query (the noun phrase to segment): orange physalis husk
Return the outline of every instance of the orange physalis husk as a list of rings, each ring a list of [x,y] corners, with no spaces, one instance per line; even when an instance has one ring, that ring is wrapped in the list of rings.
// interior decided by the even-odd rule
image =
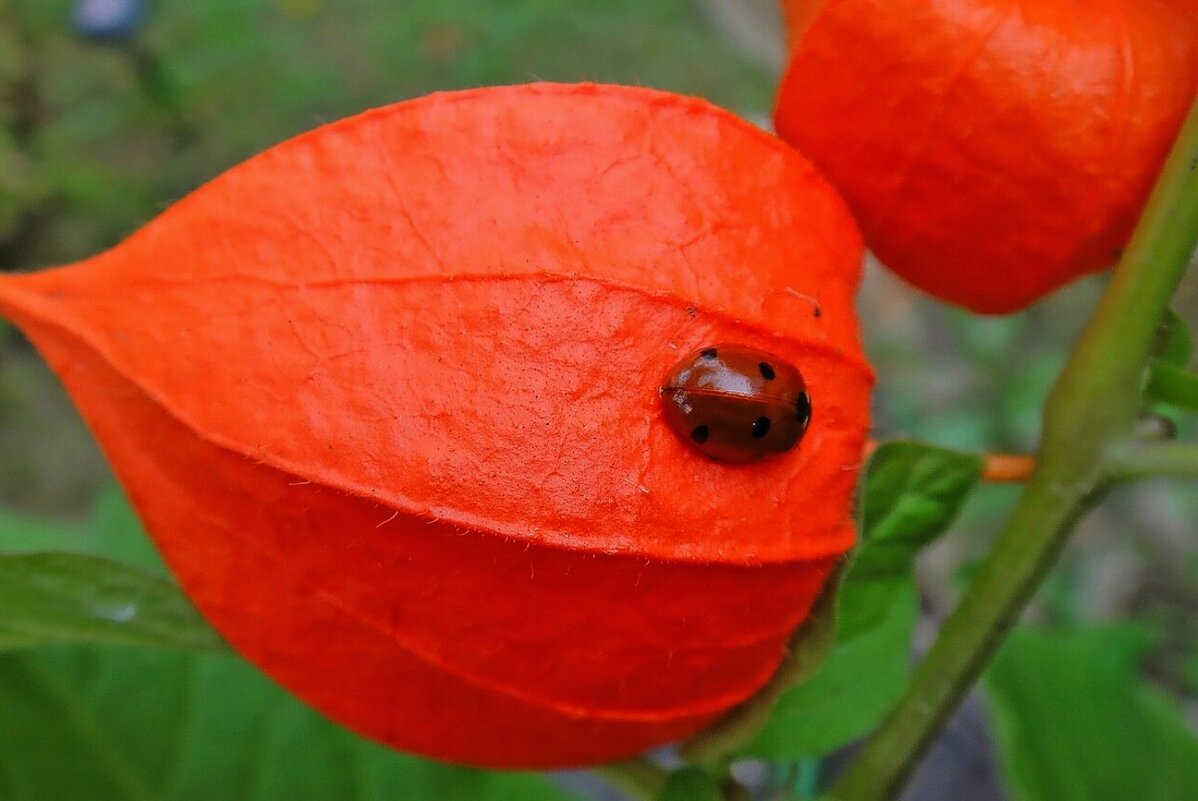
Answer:
[[[614,760],[698,731],[766,682],[833,565],[855,540],[849,510],[865,437],[871,374],[861,355],[853,306],[862,244],[839,197],[805,160],[773,137],[704,102],[640,88],[541,85],[441,94],[372,111],[300,136],[245,162],[182,200],[115,249],[70,267],[0,279],[0,308],[34,340],[80,406],[172,570],[203,613],[238,651],[312,705],[366,736],[424,755],[487,766],[550,767]],[[711,342],[740,342],[770,351],[802,367],[816,412],[801,447],[769,462],[739,468],[712,463],[687,446],[663,421],[658,384],[680,355]]]
[[[1114,266],[1198,87],[1198,5],[1192,0],[835,0],[785,0],[793,54],[777,100],[776,129],[831,179],[853,208],[870,248],[898,275],[935,296],[986,314],[1017,311],[1082,275]]]

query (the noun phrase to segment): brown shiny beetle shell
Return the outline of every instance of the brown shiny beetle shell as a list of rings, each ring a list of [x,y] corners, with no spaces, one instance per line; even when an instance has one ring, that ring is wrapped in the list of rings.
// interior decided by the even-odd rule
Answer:
[[[675,365],[666,376],[661,391],[667,421],[684,441],[713,460],[730,463],[748,463],[787,452],[796,446],[807,429],[811,416],[811,403],[802,374],[796,367],[770,353],[744,345],[718,344],[694,352]]]

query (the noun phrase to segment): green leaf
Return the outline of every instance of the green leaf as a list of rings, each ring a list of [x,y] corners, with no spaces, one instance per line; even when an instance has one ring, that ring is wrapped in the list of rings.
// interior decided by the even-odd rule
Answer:
[[[1149,400],[1192,411],[1198,411],[1198,375],[1187,369],[1192,358],[1193,342],[1190,330],[1185,321],[1171,310],[1167,310],[1160,324],[1153,352],[1155,357],[1150,364],[1148,382],[1144,392]]]
[[[698,768],[683,768],[671,774],[663,791],[658,797],[658,801],[722,801],[723,794],[719,786],[710,774]]]
[[[869,730],[899,697],[908,680],[911,644],[917,607],[914,592],[897,592],[874,630],[862,635],[839,640],[822,668],[812,679],[785,692],[757,736],[743,751],[744,756],[775,760],[790,760],[825,754],[857,738]]]
[[[165,575],[166,571],[153,545],[118,486],[110,484],[98,496],[89,519],[83,525],[69,525],[20,514],[0,508],[0,554],[58,551],[99,556],[138,566],[157,574]]]
[[[1023,629],[1013,632],[989,670],[986,683],[1003,766],[1014,801],[1126,801],[1132,799],[1183,801],[1193,798],[1198,782],[1198,740],[1184,725],[1173,702],[1138,677],[1138,663],[1153,639],[1143,628],[1126,626],[1063,634],[1052,634]]]
[[[917,618],[917,595],[911,569],[920,550],[946,530],[981,476],[982,460],[975,455],[953,452],[910,441],[884,444],[874,455],[867,470],[862,501],[862,540],[839,595],[837,639],[830,656],[813,678],[786,691],[754,741],[742,753],[747,756],[791,760],[825,754],[869,731],[900,695],[910,674],[910,647]]]
[[[529,774],[499,773],[447,766],[392,752],[341,729],[305,707],[233,656],[130,649],[73,648],[0,655],[0,793],[4,801],[226,801],[398,801],[566,801],[569,796],[541,777]]]
[[[120,487],[114,483],[108,485],[98,496],[87,524],[85,534],[94,549],[100,554],[156,572],[168,573],[154,545]]]
[[[314,714],[235,657],[193,653],[78,647],[0,654],[0,799],[7,801],[117,801],[213,799],[312,799],[445,801],[563,801],[569,797],[540,777],[454,768],[395,753],[357,738]],[[78,526],[59,525],[0,511],[0,648],[66,640],[203,648],[224,648],[170,581],[161,577],[162,565],[119,489],[103,493],[88,523]],[[136,567],[85,554],[104,554],[146,567]],[[48,546],[84,553],[37,553]]]
[[[919,551],[943,532],[956,516],[968,495],[980,478],[983,463],[979,456],[946,450],[915,442],[891,442],[880,447],[869,463],[862,506],[863,545],[856,557],[852,572],[860,580],[867,577],[890,578],[907,575]]]
[[[86,642],[196,649],[223,650],[223,644],[173,583],[135,568],[97,557],[58,553],[0,555],[0,651],[49,644],[82,643]]]
[[[1149,376],[1145,392],[1148,399],[1192,411],[1198,411],[1198,375],[1183,368],[1170,365],[1160,360],[1156,360],[1149,366]]]
[[[81,542],[81,528],[20,514],[0,507],[0,553],[16,553],[43,550],[75,550],[75,546]]]
[[[89,522],[80,526],[57,524],[0,510],[0,651],[49,644],[98,643],[219,650],[225,647],[165,573],[165,569],[120,490],[114,486],[100,494]]]

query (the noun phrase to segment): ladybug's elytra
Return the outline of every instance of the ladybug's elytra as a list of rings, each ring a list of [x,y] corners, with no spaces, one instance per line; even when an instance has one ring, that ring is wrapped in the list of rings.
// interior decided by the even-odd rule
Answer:
[[[748,463],[791,450],[801,439],[810,421],[812,408],[804,379],[797,368],[773,354],[745,345],[718,344],[694,352],[675,365],[666,376],[661,389],[666,419],[683,440],[713,460],[731,463]]]

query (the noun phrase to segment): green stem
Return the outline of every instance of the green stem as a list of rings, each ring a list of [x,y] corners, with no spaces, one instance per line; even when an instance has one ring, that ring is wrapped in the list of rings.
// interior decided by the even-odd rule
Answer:
[[[615,787],[637,798],[647,801],[654,801],[660,796],[666,785],[669,775],[665,770],[646,758],[639,758],[598,766],[592,770]]]
[[[1108,479],[1112,482],[1123,482],[1159,476],[1186,478],[1198,478],[1198,444],[1184,443],[1163,443],[1143,447],[1112,463],[1107,472]]]
[[[1147,363],[1160,321],[1198,241],[1198,101],[1193,105],[1133,236],[1100,303],[1046,402],[1043,435],[1037,466],[1003,532],[912,679],[904,695],[828,795],[838,801],[882,801],[895,796],[948,715],[977,678],[1008,629],[1053,564],[1075,522],[1107,485],[1107,472],[1131,451],[1136,416],[1143,400]]]

